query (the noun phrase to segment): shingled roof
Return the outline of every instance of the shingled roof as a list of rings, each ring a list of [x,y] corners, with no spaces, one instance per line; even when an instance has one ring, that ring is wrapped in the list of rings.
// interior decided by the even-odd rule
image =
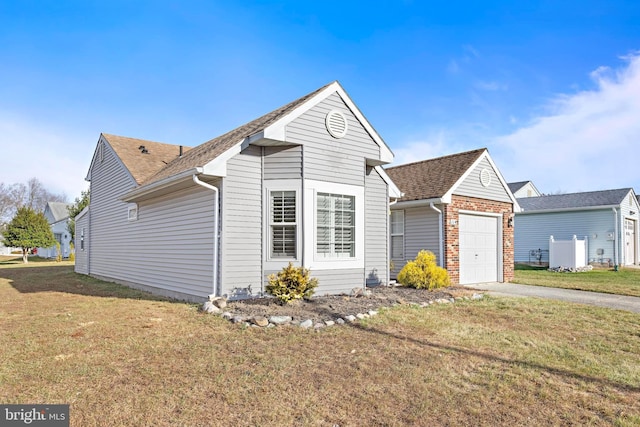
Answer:
[[[175,159],[179,158],[180,151],[180,147],[175,145],[133,138],[119,136],[103,133],[102,135],[108,142],[134,178],[138,185],[142,184],[161,169],[169,164]],[[183,147],[183,154],[189,151],[190,147]],[[140,147],[144,147],[145,151],[144,154]]]
[[[522,181],[520,182],[516,182],[508,183],[509,190],[513,193],[517,192],[519,190],[531,181]]]
[[[58,222],[63,220],[69,218],[69,214],[68,209],[72,205],[62,202],[47,202],[49,209],[54,220],[54,222]]]
[[[518,203],[524,212],[565,209],[595,207],[602,206],[617,206],[621,204],[632,189],[630,188],[623,188],[621,189],[607,190],[554,195],[546,195],[537,197],[517,198]]]
[[[156,173],[146,179],[142,184],[149,184],[194,168],[203,166],[248,137],[256,134],[286,115],[333,83],[332,82],[296,100],[228,132],[191,149],[188,153],[181,158],[177,158],[160,169],[156,170]]]
[[[399,201],[406,201],[419,200],[443,197],[456,183],[462,176],[486,150],[485,148],[475,150],[393,167],[385,169],[393,181],[405,195]]]

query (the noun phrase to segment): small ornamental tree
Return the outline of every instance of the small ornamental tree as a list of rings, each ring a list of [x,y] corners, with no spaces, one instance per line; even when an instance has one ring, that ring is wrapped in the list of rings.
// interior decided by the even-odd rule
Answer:
[[[269,275],[269,283],[266,287],[266,292],[274,296],[282,303],[287,303],[304,298],[305,299],[311,298],[319,281],[315,278],[310,278],[310,270],[303,267],[295,267],[290,261],[289,265],[276,274]]]
[[[414,261],[408,261],[398,274],[397,279],[399,283],[406,286],[421,289],[428,289],[430,290],[450,285],[450,279],[447,271],[443,268],[437,265],[435,256],[431,251],[421,250],[418,254]]]
[[[42,212],[37,212],[33,209],[29,207],[21,207],[6,228],[4,235],[4,245],[11,247],[17,247],[22,248],[23,262],[28,264],[28,254],[30,250],[39,247],[50,247],[54,245],[56,241],[46,218]]]

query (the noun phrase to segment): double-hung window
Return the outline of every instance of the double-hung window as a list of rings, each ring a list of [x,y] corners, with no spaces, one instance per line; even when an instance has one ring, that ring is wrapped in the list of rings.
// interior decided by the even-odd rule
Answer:
[[[391,259],[404,259],[404,211],[399,210],[391,211]]]
[[[353,196],[324,193],[317,193],[317,226],[316,255],[326,258],[355,258],[355,197]]]
[[[270,254],[271,258],[296,258],[297,250],[297,226],[296,203],[296,191],[270,191],[270,232],[271,236],[270,247]]]

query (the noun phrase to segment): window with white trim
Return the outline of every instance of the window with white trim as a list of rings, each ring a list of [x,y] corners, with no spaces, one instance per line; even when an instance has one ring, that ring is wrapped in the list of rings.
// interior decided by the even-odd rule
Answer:
[[[329,258],[351,258],[355,257],[355,197],[351,196],[325,193],[317,193],[317,217],[316,254],[322,257]]]
[[[404,259],[404,211],[400,210],[391,211],[391,259]]]
[[[296,191],[270,191],[270,254],[271,258],[296,258],[297,252],[297,226],[296,203]]]
[[[83,228],[81,229],[80,244],[80,249],[84,251],[85,249],[85,228]]]

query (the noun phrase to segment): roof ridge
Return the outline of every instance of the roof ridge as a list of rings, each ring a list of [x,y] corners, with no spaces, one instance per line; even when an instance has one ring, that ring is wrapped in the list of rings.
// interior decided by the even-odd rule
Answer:
[[[543,194],[539,196],[532,196],[535,197],[558,197],[576,195],[590,194],[610,192],[623,191],[629,191],[634,188],[628,187],[621,187],[623,188],[611,189],[602,190],[582,191],[569,193],[553,194]]]

